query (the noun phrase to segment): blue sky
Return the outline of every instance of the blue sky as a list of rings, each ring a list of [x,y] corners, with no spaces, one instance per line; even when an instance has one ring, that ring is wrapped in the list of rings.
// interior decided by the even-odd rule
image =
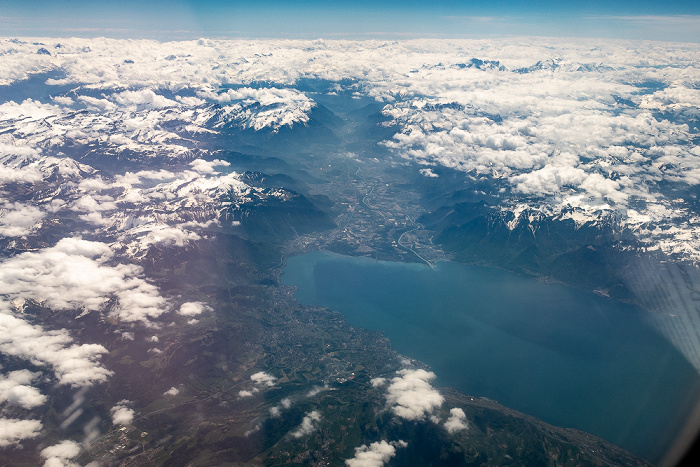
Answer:
[[[413,0],[396,1],[276,0],[252,1],[228,0],[185,0],[155,1],[115,0],[111,1],[59,0],[0,0],[0,36],[96,36],[167,39],[184,39],[202,37],[260,38],[275,37],[304,38],[385,38],[434,37],[485,37],[511,35],[624,38],[700,42],[700,1],[660,1],[638,0],[570,2],[537,0],[533,1]]]

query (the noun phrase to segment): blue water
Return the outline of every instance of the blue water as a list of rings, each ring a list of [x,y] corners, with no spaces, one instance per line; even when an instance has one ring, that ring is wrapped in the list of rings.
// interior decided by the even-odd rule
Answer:
[[[398,352],[429,364],[438,376],[437,384],[454,387],[467,394],[487,397],[556,425],[581,429],[601,437],[653,462],[659,461],[677,434],[700,391],[700,376],[682,355],[647,324],[644,311],[600,296],[560,285],[545,284],[529,278],[494,269],[443,262],[433,269],[424,265],[386,262],[322,252],[314,252],[287,259],[282,282],[299,287],[295,295],[301,303],[325,306],[342,312],[351,325],[383,332]]]

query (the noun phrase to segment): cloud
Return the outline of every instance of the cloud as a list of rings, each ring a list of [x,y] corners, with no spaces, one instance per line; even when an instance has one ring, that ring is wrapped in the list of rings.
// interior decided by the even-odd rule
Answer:
[[[37,372],[32,372],[25,369],[10,372],[6,375],[0,375],[0,402],[6,402],[13,405],[17,405],[26,409],[30,409],[44,404],[48,398],[37,389],[29,384],[42,375]]]
[[[261,385],[265,385],[270,387],[275,385],[276,378],[273,376],[263,371],[261,371],[251,375],[250,379],[256,384]]]
[[[196,159],[189,164],[196,173],[203,174],[212,174],[216,173],[214,167],[221,166],[230,166],[230,164],[226,161],[216,159],[212,161],[206,161],[202,159]]]
[[[168,99],[161,95],[157,94],[152,89],[142,89],[137,91],[125,91],[111,95],[111,100],[121,105],[155,108],[175,107],[179,105],[178,102]]]
[[[650,94],[641,95],[631,83],[654,79],[639,71],[622,73],[611,67],[593,66],[559,59],[546,62],[557,72],[538,70],[526,74],[510,73],[486,74],[462,85],[452,81],[453,71],[447,68],[434,70],[432,88],[423,90],[425,95],[387,104],[382,112],[401,130],[383,144],[398,156],[425,165],[439,165],[468,173],[467,177],[490,179],[503,193],[500,205],[506,210],[525,202],[531,208],[553,216],[576,207],[582,216],[593,222],[602,210],[616,215],[624,224],[633,225],[627,214],[632,203],[675,205],[663,219],[656,215],[655,222],[666,232],[682,224],[685,236],[693,237],[698,225],[687,203],[675,203],[676,190],[700,182],[700,163],[694,153],[686,122],[696,118],[698,91],[669,78],[669,86]],[[691,253],[697,243],[666,242],[661,234],[637,230],[640,240],[658,244],[666,253],[700,259],[700,249]],[[663,118],[649,110],[672,113],[678,118]],[[418,89],[425,84],[411,82],[406,89]],[[669,72],[681,80],[684,72]],[[663,63],[669,60],[656,56],[655,63]]]
[[[255,433],[261,430],[262,426],[262,424],[261,423],[257,423],[254,427],[246,431],[244,434],[245,437],[249,437],[250,435]]]
[[[515,186],[516,190],[524,194],[543,196],[549,195],[560,192],[564,187],[579,187],[586,180],[587,176],[586,172],[579,168],[566,165],[557,166],[555,165],[547,165],[540,169],[517,176],[512,179]]]
[[[96,111],[114,111],[118,106],[106,99],[102,99],[89,96],[78,96],[77,99],[86,105],[90,109]]]
[[[144,170],[136,172],[132,172],[128,171],[123,174],[119,174],[115,176],[116,183],[126,185],[139,185],[151,181],[157,180],[159,181],[176,179],[177,175],[176,173],[163,169],[157,170]]]
[[[63,106],[70,106],[74,104],[74,100],[72,98],[65,96],[53,96],[52,99],[55,102]]]
[[[170,389],[164,392],[164,395],[169,396],[174,396],[178,395],[180,391],[175,387],[171,387]]]
[[[140,321],[148,324],[150,318],[156,318],[166,311],[166,301],[159,293],[157,288],[141,278],[143,271],[138,265],[128,264],[106,265],[113,257],[113,251],[103,243],[83,240],[79,238],[64,238],[53,247],[21,254],[0,263],[0,293],[11,299],[18,297],[35,300],[55,309],[67,310],[82,308],[91,311],[99,311],[105,308],[109,299],[116,298],[116,303],[107,313],[126,322]]]
[[[387,390],[387,401],[394,413],[398,416],[407,420],[422,420],[427,414],[431,414],[433,410],[440,407],[444,401],[443,396],[431,386],[430,381],[436,377],[434,373],[421,369],[413,370],[405,369],[397,372],[399,376],[392,378]]]
[[[39,436],[42,425],[40,421],[36,420],[22,420],[16,419],[0,418],[0,447],[18,445],[21,440],[35,438]]]
[[[371,384],[374,388],[383,386],[386,384],[387,380],[386,378],[379,377],[371,379]]]
[[[13,101],[8,101],[0,105],[0,120],[11,119],[21,119],[26,122],[41,120],[62,113],[60,108],[54,105],[42,103],[39,101],[31,99],[27,99],[19,104]]]
[[[116,425],[128,425],[132,423],[135,414],[134,410],[127,406],[132,402],[126,400],[122,400],[116,405],[110,409],[112,416],[112,423]]]
[[[95,344],[88,344],[76,345],[66,330],[48,331],[38,325],[31,324],[18,317],[10,315],[6,307],[5,310],[0,309],[0,353],[27,360],[35,365],[51,367],[60,384],[68,384],[75,387],[86,386],[105,381],[113,373],[99,364],[99,358],[108,351],[101,345]]]
[[[291,436],[295,438],[300,438],[309,434],[316,430],[321,419],[321,413],[315,410],[306,414],[298,428],[291,432]]]
[[[9,203],[5,202],[0,207],[0,236],[16,237],[25,235],[31,232],[40,222],[45,217],[45,213],[37,207],[21,203]]]
[[[38,159],[39,154],[36,149],[26,146],[17,146],[5,143],[0,140],[0,184],[13,183],[34,183],[43,179],[42,164]],[[41,159],[43,162],[47,159]]]
[[[199,240],[201,237],[197,233],[176,227],[172,227],[165,225],[152,225],[152,224],[142,229],[134,229],[130,234],[138,234],[140,230],[148,233],[140,239],[141,246],[155,244],[172,245],[182,247],[189,242]]]
[[[419,170],[419,173],[424,176],[430,178],[436,178],[440,176],[434,172],[431,168],[424,168]]]
[[[184,316],[194,316],[199,315],[205,311],[210,311],[211,307],[208,306],[202,302],[186,302],[181,305],[177,313]]]
[[[677,84],[655,92],[649,95],[642,97],[639,105],[640,108],[672,112],[679,114],[697,114],[700,107],[700,90],[691,88]]]
[[[107,226],[111,224],[111,221],[107,218],[103,217],[103,215],[99,212],[95,211],[87,214],[84,214],[77,216],[82,220],[94,226]]]
[[[452,408],[450,411],[450,416],[444,424],[445,427],[450,434],[455,433],[455,432],[468,429],[468,425],[464,411],[460,408]]]
[[[349,467],[381,467],[396,455],[396,447],[400,448],[407,447],[407,443],[401,440],[390,443],[383,441],[372,443],[368,446],[364,444],[355,448],[355,454],[354,458],[345,460],[345,464]]]
[[[79,444],[70,440],[64,440],[62,442],[43,449],[40,454],[45,460],[44,467],[60,467],[75,466],[79,465],[69,461],[77,456],[81,453],[81,448]]]
[[[117,209],[114,199],[108,196],[90,195],[85,195],[73,203],[72,210],[91,213],[97,211],[111,211]]]
[[[306,395],[306,397],[310,397],[308,398],[314,397],[320,393],[329,389],[329,388],[328,384],[324,384],[324,386],[316,386],[311,389]]]
[[[290,398],[283,398],[277,406],[274,406],[269,409],[271,417],[277,418],[277,417],[281,416],[282,409],[288,409],[292,406],[292,402]],[[258,392],[260,390],[254,387],[252,391],[243,391],[239,392],[239,397],[245,397],[254,393]],[[241,395],[242,392],[246,395]]]

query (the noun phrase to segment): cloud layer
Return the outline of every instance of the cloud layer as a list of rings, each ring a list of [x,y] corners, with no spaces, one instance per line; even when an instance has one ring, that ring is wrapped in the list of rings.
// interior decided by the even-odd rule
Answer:
[[[533,40],[414,40],[398,42],[366,41],[232,41],[202,40],[171,43],[101,39],[66,39],[58,49],[46,44],[52,55],[36,54],[36,44],[0,40],[0,81],[10,85],[37,73],[60,69],[62,77],[46,79],[49,86],[69,85],[79,90],[69,95],[56,95],[47,103],[28,98],[0,103],[0,158],[25,157],[40,150],[55,153],[67,145],[83,147],[98,144],[107,154],[138,153],[141,157],[190,158],[203,154],[194,142],[228,128],[275,131],[284,126],[305,125],[314,106],[313,94],[296,88],[301,79],[335,80],[330,92],[368,96],[386,103],[383,113],[400,130],[384,144],[398,157],[418,163],[420,173],[433,178],[440,166],[463,171],[474,177],[488,177],[502,189],[502,209],[514,211],[522,204],[554,216],[574,208],[580,220],[599,220],[601,212],[613,213],[648,246],[685,259],[700,259],[700,221],[682,189],[700,183],[700,155],[692,141],[697,132],[698,82],[697,44],[580,40],[574,43]],[[171,242],[180,245],[200,235],[170,224],[143,231],[144,243]],[[86,208],[83,218],[97,226],[109,224],[103,215],[112,205],[93,196],[74,206]],[[28,165],[21,170],[9,162],[0,168],[0,180],[35,180],[43,174],[38,164]],[[5,224],[5,235],[21,235],[35,228],[28,215],[20,225]],[[132,190],[122,200],[141,200],[147,193]],[[44,211],[33,211],[33,219],[40,222]],[[9,206],[6,216],[20,209]]]

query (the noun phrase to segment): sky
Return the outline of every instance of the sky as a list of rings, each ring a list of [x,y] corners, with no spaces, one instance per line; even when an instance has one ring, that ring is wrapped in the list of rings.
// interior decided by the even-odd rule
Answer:
[[[192,39],[202,37],[229,38],[335,38],[358,39],[369,38],[394,39],[424,37],[451,38],[465,38],[520,35],[539,36],[584,37],[659,40],[686,42],[700,42],[700,2],[691,0],[669,1],[650,0],[586,1],[517,0],[513,1],[435,0],[344,1],[332,0],[261,0],[257,1],[225,0],[167,0],[145,1],[127,0],[99,1],[73,0],[0,0],[0,35],[29,37],[87,37],[146,38],[162,40]]]

